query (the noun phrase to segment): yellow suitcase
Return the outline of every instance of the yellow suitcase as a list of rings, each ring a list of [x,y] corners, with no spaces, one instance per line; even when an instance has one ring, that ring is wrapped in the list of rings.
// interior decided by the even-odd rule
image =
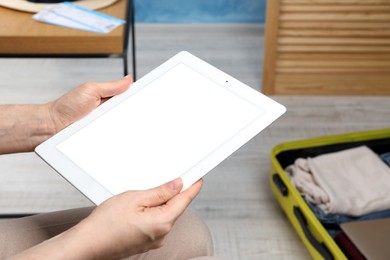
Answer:
[[[305,201],[290,181],[284,170],[287,166],[291,164],[299,157],[313,157],[318,155],[350,148],[362,145],[366,145],[376,152],[386,149],[390,152],[390,129],[385,129],[323,137],[295,141],[278,144],[273,149],[271,153],[271,167],[270,184],[273,192],[277,200],[311,255],[314,259],[348,259],[317,218]]]

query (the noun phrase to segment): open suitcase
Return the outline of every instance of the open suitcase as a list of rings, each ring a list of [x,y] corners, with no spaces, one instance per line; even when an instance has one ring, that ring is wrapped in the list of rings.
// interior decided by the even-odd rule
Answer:
[[[376,153],[382,153],[390,151],[390,129],[379,130],[353,133],[302,140],[282,143],[274,147],[271,154],[271,173],[270,177],[271,187],[274,194],[280,205],[313,258],[314,259],[347,259],[347,257],[327,231],[306,202],[291,182],[284,170],[287,166],[293,163],[298,157],[314,157],[319,155],[365,145],[372,149]]]

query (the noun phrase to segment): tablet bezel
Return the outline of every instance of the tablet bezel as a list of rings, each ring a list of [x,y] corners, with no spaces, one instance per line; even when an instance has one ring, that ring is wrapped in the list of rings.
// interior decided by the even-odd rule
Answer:
[[[90,114],[61,131],[38,146],[35,150],[36,154],[40,157],[95,204],[98,205],[107,199],[114,195],[74,163],[57,148],[58,143],[59,144],[87,125],[95,120],[105,113],[130,97],[162,75],[179,64],[183,64],[232,92],[253,105],[262,109],[264,113],[238,133],[223,144],[214,151],[208,157],[201,160],[188,171],[181,176],[185,189],[202,177],[244,144],[251,139],[280,116],[286,111],[285,107],[209,64],[202,60],[187,52],[182,51],[137,81],[125,92],[110,99],[90,113]]]

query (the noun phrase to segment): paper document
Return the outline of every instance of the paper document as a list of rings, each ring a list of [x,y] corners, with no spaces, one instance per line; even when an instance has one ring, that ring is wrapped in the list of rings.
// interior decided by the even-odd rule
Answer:
[[[72,4],[68,2],[63,2],[65,3],[56,4],[52,6],[44,8],[43,10],[33,16],[35,20],[60,26],[68,27],[70,28],[90,31],[100,33],[108,33],[110,32],[119,26],[125,23],[125,21],[108,15],[85,8]]]

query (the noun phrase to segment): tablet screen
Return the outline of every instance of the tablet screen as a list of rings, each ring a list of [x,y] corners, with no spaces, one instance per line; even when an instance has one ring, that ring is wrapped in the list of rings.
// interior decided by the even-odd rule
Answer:
[[[161,76],[151,82],[83,128],[58,144],[57,148],[91,177],[100,183],[104,184],[105,188],[113,194],[117,194],[127,190],[135,190],[151,188],[181,176],[187,171],[264,113],[262,109],[233,93],[226,87],[219,84],[185,65],[180,63]]]

